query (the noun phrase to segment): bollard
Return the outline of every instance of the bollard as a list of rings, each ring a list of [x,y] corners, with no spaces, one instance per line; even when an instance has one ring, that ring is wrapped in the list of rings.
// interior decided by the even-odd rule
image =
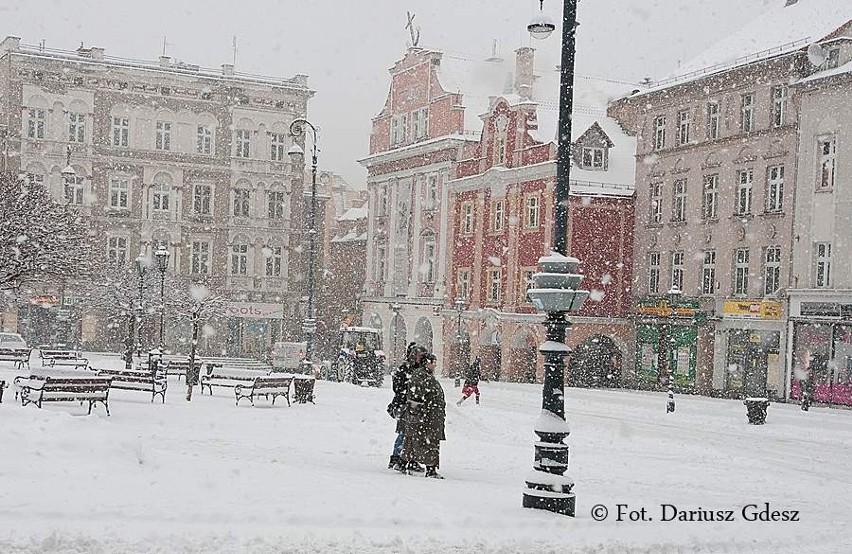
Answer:
[[[675,410],[675,402],[672,389],[670,387],[668,390],[667,396],[666,413],[673,413]]]

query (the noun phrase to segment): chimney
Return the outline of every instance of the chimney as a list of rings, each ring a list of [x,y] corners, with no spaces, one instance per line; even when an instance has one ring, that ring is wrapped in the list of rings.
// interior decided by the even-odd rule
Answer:
[[[234,66],[233,64],[225,63],[226,64],[222,64],[222,74],[226,76],[233,76],[234,74]]]
[[[530,99],[532,94],[534,55],[535,49],[530,47],[522,47],[516,50],[515,87],[517,93],[524,99]]]
[[[93,46],[92,48],[91,46],[91,55],[92,59],[99,60],[103,60],[104,58],[105,49],[102,47],[97,47]]]
[[[170,67],[171,63],[170,64],[171,60],[170,56],[162,55],[159,58],[159,65],[162,67]]]

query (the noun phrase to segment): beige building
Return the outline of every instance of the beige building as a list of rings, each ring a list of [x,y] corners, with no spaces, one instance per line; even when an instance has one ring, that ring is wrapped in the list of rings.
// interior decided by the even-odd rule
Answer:
[[[806,51],[811,40],[850,35],[849,11],[824,0],[792,1],[768,8],[758,30],[749,26],[724,40],[681,69],[678,75],[614,103],[609,110],[638,139],[636,162],[636,238],[634,252],[634,282],[637,347],[635,371],[639,381],[653,387],[660,379],[659,367],[666,359],[682,389],[715,394],[788,396],[789,390],[786,365],[788,296],[791,279],[790,260],[797,245],[792,234],[798,168],[809,154],[796,150],[802,88],[790,85],[813,71]],[[684,317],[673,316],[664,298],[673,285],[679,287]]]
[[[81,48],[73,52],[25,46],[14,36],[0,42],[0,93],[2,97],[3,170],[28,173],[32,179],[45,183],[56,197],[80,210],[91,222],[94,237],[112,263],[129,266],[138,255],[149,256],[161,244],[170,251],[169,270],[208,284],[227,298],[230,317],[221,317],[204,346],[211,352],[265,356],[272,341],[299,331],[302,272],[297,270],[302,234],[302,167],[294,171],[287,153],[293,142],[288,129],[293,118],[304,117],[312,94],[305,76],[278,78],[236,73],[232,64],[223,64],[220,70],[208,70],[163,56],[157,62],[135,61],[106,56],[103,48]],[[67,338],[91,348],[116,348],[116,338],[91,313],[76,320]],[[25,310],[17,324],[40,343],[50,319]],[[187,325],[169,318],[166,328],[166,345],[176,351],[186,350]],[[61,175],[68,151],[75,176],[69,180]],[[63,295],[73,299],[73,289]],[[15,321],[12,313],[3,322]]]

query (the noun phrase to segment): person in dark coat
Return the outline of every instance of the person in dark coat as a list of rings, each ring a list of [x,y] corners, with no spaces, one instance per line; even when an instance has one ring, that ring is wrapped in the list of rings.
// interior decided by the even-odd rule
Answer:
[[[435,376],[436,358],[433,354],[427,354],[424,358],[424,365],[415,368],[408,383],[407,400],[405,415],[405,435],[402,456],[406,460],[423,463],[426,467],[426,478],[444,479],[436,470],[439,466],[440,442],[445,440],[446,403],[443,389]]]
[[[407,345],[405,361],[392,373],[392,386],[394,393],[394,397],[387,408],[389,415],[396,420],[396,437],[389,463],[388,468],[403,471],[410,469],[417,471],[423,471],[423,467],[418,464],[410,464],[405,460],[401,456],[404,439],[405,427],[403,415],[406,404],[408,382],[414,369],[422,364],[422,357],[426,353],[426,349],[412,342]]]
[[[476,404],[480,404],[480,392],[478,386],[481,376],[481,362],[479,357],[476,357],[475,361],[469,366],[466,373],[464,385],[462,389],[462,398],[456,402],[459,407],[463,402],[473,394],[475,394]]]

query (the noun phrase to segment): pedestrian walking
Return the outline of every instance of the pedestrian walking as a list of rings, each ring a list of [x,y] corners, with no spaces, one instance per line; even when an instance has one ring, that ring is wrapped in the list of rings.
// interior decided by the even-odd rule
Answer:
[[[475,395],[476,404],[480,404],[480,392],[478,386],[481,376],[481,361],[479,357],[476,357],[474,361],[469,367],[466,373],[464,385],[462,389],[462,397],[456,402],[459,407],[468,398],[473,394]]]
[[[426,466],[425,478],[444,479],[437,471],[440,465],[440,441],[445,440],[446,405],[444,391],[435,376],[435,371],[437,360],[433,354],[426,354],[423,358],[424,364],[415,368],[408,383],[407,400],[405,414],[405,436],[402,453],[402,458],[411,462],[419,462]]]
[[[396,420],[396,437],[389,463],[388,468],[403,471],[410,469],[421,472],[425,470],[418,464],[409,464],[407,460],[403,460],[401,456],[405,435],[404,415],[406,404],[408,385],[409,380],[414,369],[422,364],[426,349],[411,341],[406,348],[406,357],[404,361],[392,374],[392,387],[395,395],[387,408],[388,414]]]

